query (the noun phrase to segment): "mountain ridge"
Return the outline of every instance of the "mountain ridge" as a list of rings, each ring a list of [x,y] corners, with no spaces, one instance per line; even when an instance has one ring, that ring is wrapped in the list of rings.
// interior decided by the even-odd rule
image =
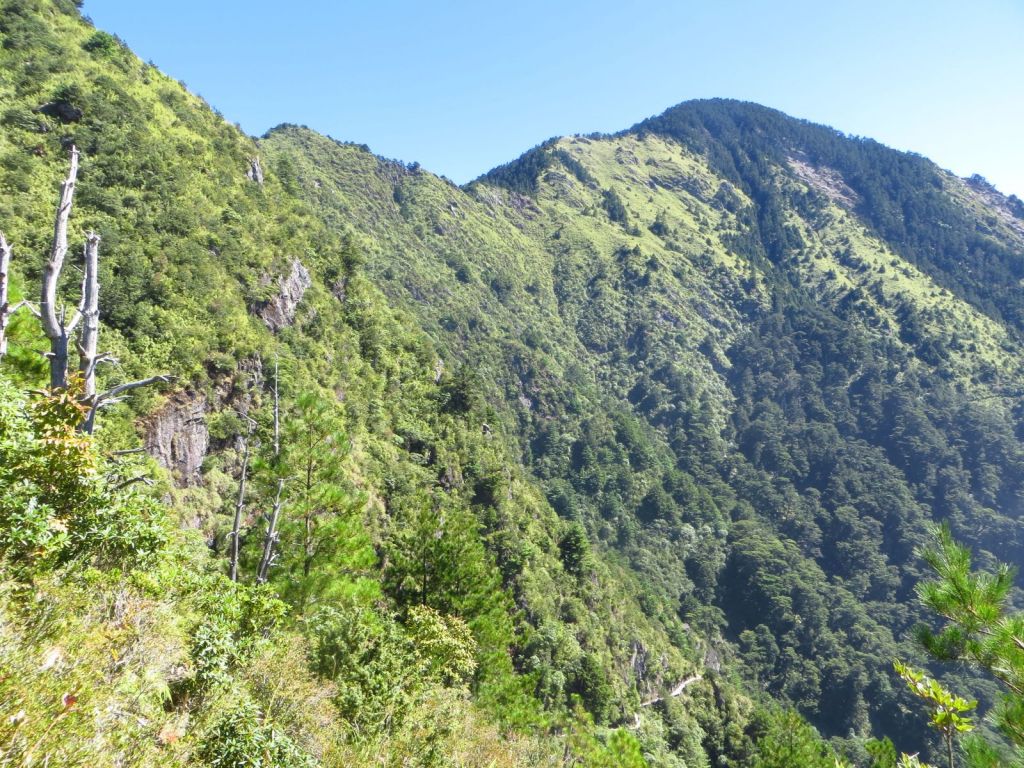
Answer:
[[[806,254],[770,257],[760,229],[773,224],[767,217],[757,222],[752,241],[743,216],[752,224],[758,215],[755,189],[736,176],[723,178],[700,170],[700,154],[670,138],[667,145],[658,132],[646,130],[596,137],[572,137],[552,140],[526,154],[524,163],[503,166],[461,190],[495,216],[506,215],[516,231],[533,232],[532,242],[546,242],[545,253],[528,259],[553,275],[561,269],[586,269],[567,257],[575,251],[613,255],[628,262],[635,248],[640,258],[635,266],[601,268],[631,270],[635,277],[608,275],[612,281],[634,281],[636,288],[656,286],[670,264],[689,280],[705,281],[710,268],[719,272],[740,302],[723,315],[724,307],[735,300],[691,303],[693,293],[680,285],[664,295],[673,302],[656,311],[663,317],[647,333],[668,318],[700,336],[699,343],[668,344],[677,360],[686,360],[684,378],[714,385],[704,397],[713,402],[711,422],[726,430],[725,412],[737,396],[728,372],[735,364],[725,352],[743,335],[744,324],[770,315],[779,289],[799,297],[794,309],[807,301],[828,306],[863,325],[862,335],[888,345],[887,357],[909,354],[924,374],[938,365],[964,389],[983,399],[1005,392],[1020,376],[1017,329],[1004,327],[976,306],[961,301],[936,281],[942,272],[905,262],[859,223],[856,212],[822,191],[820,180],[803,178],[788,163],[778,168],[802,188],[803,221],[797,219],[788,224]],[[568,309],[555,281],[531,271],[532,278],[520,278],[521,290],[513,276],[492,278],[466,305],[485,308],[485,317],[463,321],[479,329],[500,322],[521,338],[530,338],[528,306],[548,304],[547,316],[560,318],[560,329],[539,334],[541,338],[557,339],[574,336],[592,358],[594,386],[603,389],[601,369],[615,345],[612,340],[635,322],[622,317],[611,331],[601,325],[616,318],[614,305],[616,289],[604,294],[612,299],[595,326],[589,319],[584,337],[571,329],[589,311],[585,305]],[[394,241],[387,247],[405,258],[388,264],[380,274],[385,290],[422,316],[431,317],[430,294],[405,294],[400,285],[404,278],[422,287],[423,280],[409,277],[419,269],[410,260],[411,249],[430,253],[472,252],[472,247],[451,245],[449,241],[460,237],[458,217],[442,217],[421,224],[413,246]],[[520,424],[536,423],[534,411],[545,412],[545,398],[559,396],[545,392],[531,368],[542,370],[552,365],[541,344],[532,365],[530,350],[506,353],[508,370],[526,369],[528,385],[520,375],[495,386],[508,392]],[[643,403],[665,385],[634,378],[635,384],[619,387],[618,402]],[[452,297],[479,284],[476,278],[452,276],[443,285],[437,306],[458,306]],[[652,198],[655,191],[667,206],[670,195],[683,195],[689,208],[676,208],[676,220],[637,194]],[[975,351],[958,351],[956,339],[945,338],[952,327],[973,328]],[[448,202],[433,201],[425,210],[442,211],[463,206],[463,200],[439,187],[432,191]],[[578,232],[571,245],[554,247],[552,243],[565,241],[575,222],[593,219],[601,226],[596,232]],[[601,299],[591,277],[585,290],[579,280],[568,294]],[[664,233],[673,229],[694,234],[689,243],[674,241]],[[515,318],[502,309],[501,292],[514,296]],[[636,341],[627,340],[619,355],[637,360]],[[893,550],[903,561],[911,556],[916,544],[908,543]],[[710,244],[708,228],[723,231],[712,249],[699,253]],[[467,337],[449,317],[445,334]],[[527,466],[537,466],[537,450],[526,449]],[[523,268],[519,257],[505,263],[513,273]],[[699,273],[686,263],[698,255],[703,261]],[[488,257],[488,270],[500,271],[501,260]],[[683,166],[675,164],[676,147],[684,147]],[[703,449],[728,453],[726,443],[714,450],[714,438]],[[838,141],[849,141],[839,133],[820,128]],[[545,208],[561,211],[553,218],[545,217]],[[645,496],[637,511],[655,503]],[[904,154],[883,148],[884,154],[902,158]],[[345,184],[338,194],[351,194],[352,184]],[[907,464],[887,449],[890,461]],[[728,296],[708,285],[709,295]],[[654,261],[643,251],[656,246]],[[875,426],[874,441],[886,442]],[[350,222],[359,227],[359,215],[352,215]],[[908,328],[919,315],[926,321]],[[689,313],[679,316],[680,308],[690,305]],[[901,600],[911,597],[903,586]],[[548,497],[555,502],[564,491]],[[644,176],[646,167],[658,169]],[[847,439],[857,437],[856,427]],[[999,547],[1005,557],[1011,550]]]
[[[893,733],[907,750],[935,748],[923,718],[887,668],[893,655],[925,663],[910,630],[927,616],[912,597],[923,571],[915,553],[940,519],[989,560],[1021,560],[1024,416],[1011,397],[1023,385],[1020,304],[1013,291],[1024,252],[1012,201],[915,158],[762,108],[730,102],[684,103],[620,133],[556,138],[461,188],[424,170],[288,124],[252,140],[107,35],[85,25],[69,2],[4,3],[0,26],[0,221],[17,245],[13,286],[17,297],[33,290],[65,144],[75,140],[86,152],[72,227],[102,233],[103,337],[127,368],[103,377],[174,370],[181,384],[113,409],[96,438],[105,450],[131,450],[154,412],[204,433],[209,450],[189,460],[189,478],[155,472],[168,515],[188,530],[189,564],[210,580],[179,604],[200,637],[248,637],[244,625],[203,622],[213,594],[251,594],[218,580],[242,462],[240,409],[252,408],[264,449],[271,444],[270,360],[280,360],[287,411],[295,426],[315,423],[311,393],[327,401],[325,423],[344,425],[346,452],[333,480],[354,500],[323,520],[340,563],[301,559],[300,502],[287,509],[282,565],[269,586],[288,603],[283,628],[260,630],[294,652],[227,661],[219,686],[145,710],[147,723],[194,712],[175,764],[191,764],[188,750],[216,751],[256,707],[312,755],[342,749],[339,765],[374,752],[434,765],[446,754],[486,753],[503,765],[557,764],[555,753],[583,755],[584,765],[747,765],[780,729],[773,706],[795,707],[853,759],[865,764],[864,739]],[[431,661],[423,631],[438,631],[477,671],[425,674],[425,688],[387,686],[398,665]],[[19,314],[4,374],[28,388],[40,372],[38,331]],[[294,701],[324,701],[317,726],[265,696],[264,678],[298,680]],[[201,685],[204,644],[178,648],[187,685]],[[55,595],[82,601],[88,590],[71,576],[41,572]],[[264,316],[293,273],[308,275],[271,324]],[[992,682],[957,670],[946,679],[991,701]],[[251,503],[270,508],[274,480],[262,466]],[[25,632],[24,673],[39,681],[37,640]],[[371,723],[370,711],[397,706],[412,725]],[[117,686],[100,686],[96,708],[126,705]],[[138,748],[160,764],[156,737],[139,724]],[[448,711],[469,730],[455,735],[438,724]],[[523,737],[498,750],[492,728]],[[245,522],[252,542],[266,525],[258,514]],[[51,115],[38,109],[57,100],[70,108]],[[239,739],[252,746],[268,736],[259,730]]]

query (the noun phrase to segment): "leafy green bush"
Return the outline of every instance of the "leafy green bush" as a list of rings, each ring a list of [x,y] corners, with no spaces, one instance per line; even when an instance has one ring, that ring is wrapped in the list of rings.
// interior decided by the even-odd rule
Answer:
[[[201,690],[216,684],[227,685],[239,666],[247,661],[283,619],[287,608],[268,585],[253,587],[232,582],[220,575],[214,575],[207,580],[198,593],[198,608],[201,619],[192,634],[191,655],[194,663],[197,687]]]
[[[270,724],[264,721],[263,714],[255,703],[244,700],[225,714],[205,736],[199,747],[199,756],[202,761],[213,768],[314,768],[316,762],[296,745],[293,740]]]
[[[31,403],[0,376],[0,551],[15,562],[58,565],[72,559],[105,567],[129,568],[142,563],[160,549],[168,536],[162,509],[150,498],[140,494],[117,479],[123,470],[101,457],[91,437],[76,431],[86,416],[75,389],[38,396]]]
[[[417,687],[422,683],[411,646],[398,623],[367,608],[350,606],[325,608],[308,621],[313,640],[313,665],[318,674],[337,685],[336,703],[341,714],[358,731],[389,731],[400,724],[412,706]]]

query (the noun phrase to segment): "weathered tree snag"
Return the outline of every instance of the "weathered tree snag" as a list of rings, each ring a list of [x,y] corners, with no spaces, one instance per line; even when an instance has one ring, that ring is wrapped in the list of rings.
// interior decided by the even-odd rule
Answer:
[[[238,567],[240,543],[240,532],[242,515],[244,508],[247,477],[250,457],[250,442],[256,423],[247,417],[248,429],[247,435],[243,439],[244,454],[241,470],[239,488],[231,534],[230,577],[232,581],[238,581]]]
[[[79,163],[79,152],[73,145],[70,151],[70,167],[68,177],[62,184],[55,219],[53,241],[48,261],[44,270],[39,311],[44,332],[50,340],[51,349],[49,356],[51,388],[63,388],[67,387],[68,347],[69,336],[78,318],[66,325],[63,308],[58,315],[56,304],[56,296],[59,278],[67,251],[67,228],[71,211]]]
[[[82,404],[89,408],[82,430],[92,434],[97,411],[102,407],[118,402],[122,393],[158,382],[168,382],[173,377],[161,375],[119,385],[97,395],[96,368],[99,363],[110,358],[108,354],[97,351],[100,326],[98,261],[100,236],[92,232],[87,235],[84,251],[84,267],[80,303],[71,320],[67,320],[64,306],[57,310],[57,288],[68,249],[67,232],[79,167],[79,151],[73,146],[70,151],[70,167],[68,176],[62,184],[56,213],[51,251],[43,273],[40,304],[38,313],[45,334],[50,340],[50,388],[63,389],[68,386],[68,355],[69,339],[80,322],[82,327],[78,341],[79,369],[83,382]]]
[[[81,333],[78,347],[80,359],[79,369],[83,377],[85,399],[92,399],[96,394],[96,367],[99,361],[99,356],[97,351],[99,331],[99,307],[98,256],[100,237],[91,231],[87,236],[84,254],[85,266],[82,287],[81,309],[82,323]]]
[[[238,580],[239,541],[241,521],[245,500],[245,490],[249,459],[249,440],[245,437],[244,444],[244,453],[240,479],[239,488],[232,528],[230,535],[231,540],[230,559],[230,578],[233,582]]]
[[[281,499],[285,480],[279,477],[275,500],[264,539],[263,553],[257,571],[257,583],[263,584],[267,581],[270,567],[275,559],[274,549],[278,538],[277,529],[282,503]],[[273,390],[273,467],[280,472],[280,416],[278,355],[275,351],[275,372]]]
[[[10,262],[12,249],[6,240],[4,234],[0,231],[0,361],[5,356],[7,349],[6,331],[11,311],[8,302],[8,286]]]
[[[97,351],[100,325],[98,264],[100,236],[92,232],[87,234],[84,251],[84,266],[80,303],[71,320],[67,320],[65,306],[57,307],[57,290],[68,249],[67,233],[79,167],[79,151],[72,145],[68,176],[62,184],[56,211],[51,249],[43,272],[39,309],[23,300],[11,308],[8,301],[9,273],[12,248],[0,231],[0,361],[7,352],[7,327],[12,314],[24,305],[40,320],[43,331],[50,341],[49,364],[51,389],[66,389],[68,385],[68,355],[69,341],[78,324],[82,324],[77,346],[83,389],[80,403],[89,409],[81,430],[92,434],[97,412],[100,408],[120,401],[119,394],[158,382],[168,382],[173,378],[168,375],[159,375],[119,385],[97,395],[96,368],[100,362],[111,359],[111,355]]]
[[[274,548],[278,538],[277,529],[282,503],[282,494],[285,480],[281,478],[278,482],[275,500],[264,541],[263,553],[258,568],[256,582],[263,585],[268,580],[270,567],[276,559]]]

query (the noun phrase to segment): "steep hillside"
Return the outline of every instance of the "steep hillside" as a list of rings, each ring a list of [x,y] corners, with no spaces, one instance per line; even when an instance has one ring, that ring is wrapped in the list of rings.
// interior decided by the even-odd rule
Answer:
[[[368,241],[368,271],[388,295],[419,318],[439,346],[482,371],[518,423],[524,460],[561,516],[583,522],[607,555],[641,574],[657,611],[685,618],[688,635],[727,657],[733,648],[765,689],[793,703],[827,733],[917,732],[882,660],[913,652],[908,630],[920,618],[912,592],[920,570],[915,552],[934,520],[949,520],[959,536],[986,553],[1020,563],[1021,451],[1019,441],[1020,346],[1013,287],[1024,254],[1019,201],[1003,198],[978,180],[961,181],[924,160],[746,103],[712,102],[682,105],[623,134],[555,139],[461,190],[423,171],[373,157],[362,147],[335,144],[304,129],[281,127],[260,141],[270,163],[327,216],[344,217]],[[985,682],[961,682],[985,694]]]
[[[643,765],[639,744],[654,761],[705,761],[707,753],[740,762],[753,750],[751,704],[730,679],[702,680],[700,643],[686,639],[680,617],[647,608],[645,587],[634,572],[592,550],[582,527],[557,516],[517,459],[516,431],[482,400],[476,375],[419,331],[416,318],[389,306],[362,269],[365,243],[343,220],[304,203],[290,175],[260,167],[261,148],[188,92],[81,19],[71,3],[41,1],[0,4],[0,225],[14,247],[12,299],[35,295],[71,144],[83,152],[70,230],[72,243],[93,229],[101,236],[101,347],[119,360],[99,372],[102,386],[161,371],[177,377],[164,391],[146,390],[103,414],[94,445],[74,439],[75,411],[54,410],[62,400],[28,403],[16,390],[45,382],[44,339],[34,318],[23,309],[11,322],[10,354],[3,359],[2,572],[5,606],[0,621],[0,685],[5,759],[80,765],[222,765],[269,759],[279,764]],[[254,584],[276,498],[283,500],[268,587]],[[693,708],[642,707],[684,680]],[[232,519],[241,508],[239,583],[228,580]],[[75,465],[53,464],[54,428],[74,446]],[[77,301],[75,267],[66,268],[61,292],[71,306]],[[142,443],[164,469],[123,457]],[[247,442],[252,454],[247,491],[237,504]],[[273,428],[274,390],[281,391],[281,441]],[[154,492],[138,494],[139,479],[156,480]],[[639,722],[638,736],[618,726]],[[82,485],[82,498],[60,491]]]
[[[447,765],[768,766],[779,742],[803,750],[802,766],[835,766],[832,752],[786,708],[795,708],[860,766],[869,735],[893,734],[905,750],[936,747],[923,713],[890,670],[893,656],[922,661],[909,629],[926,617],[913,595],[923,569],[916,551],[942,520],[981,557],[1024,562],[1021,345],[1024,209],[978,179],[960,180],[924,160],[746,103],[687,102],[618,135],[553,139],[466,187],[288,124],[255,141],[60,0],[0,0],[0,227],[14,245],[12,298],[34,297],[52,229],[54,199],[72,143],[83,151],[71,235],[101,234],[102,346],[120,361],[101,370],[104,385],[164,371],[178,378],[104,412],[95,441],[79,439],[68,399],[23,395],[45,382],[44,339],[28,311],[16,314],[0,381],[0,752],[5,759],[68,765]],[[946,678],[952,687],[991,702],[996,687],[963,671]],[[257,576],[275,508],[281,513],[266,585]],[[240,520],[239,581],[228,578],[235,512]],[[79,275],[68,267],[61,292],[73,307]]]

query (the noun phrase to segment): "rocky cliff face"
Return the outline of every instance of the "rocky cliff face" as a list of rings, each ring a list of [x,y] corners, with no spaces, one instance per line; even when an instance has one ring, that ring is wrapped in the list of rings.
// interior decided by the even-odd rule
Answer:
[[[185,392],[178,395],[150,417],[145,430],[145,448],[161,466],[170,471],[176,485],[183,487],[198,485],[201,480],[201,468],[209,446],[209,434],[205,420],[209,405],[205,395]]]
[[[293,259],[288,275],[278,278],[278,291],[276,295],[258,309],[258,313],[260,317],[273,332],[288,326],[293,322],[298,307],[305,293],[312,284],[310,274],[303,264],[297,259]]]

